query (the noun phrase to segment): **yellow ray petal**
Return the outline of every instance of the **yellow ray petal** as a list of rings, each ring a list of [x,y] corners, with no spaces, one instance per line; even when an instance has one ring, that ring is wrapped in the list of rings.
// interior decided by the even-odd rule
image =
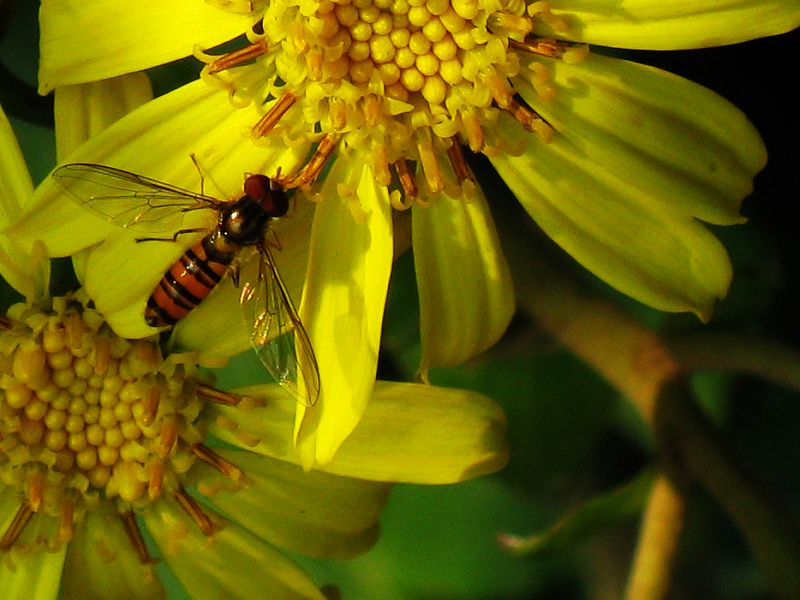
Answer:
[[[10,123],[0,106],[0,232],[17,221],[22,213],[30,204],[33,188],[30,174]],[[0,235],[0,275],[13,287],[29,299],[34,300],[46,297],[49,283],[49,263],[43,260],[42,252],[19,242],[14,236]]]
[[[299,466],[248,452],[217,449],[215,451],[244,471],[247,477],[247,484],[240,489],[229,492],[223,489],[209,497],[213,505],[229,518],[271,544],[308,556],[346,558],[362,553],[376,541],[378,516],[386,501],[389,489],[389,485],[315,472],[305,472]],[[212,472],[208,478],[211,487],[219,480],[219,474]]]
[[[371,167],[338,160],[327,177],[322,193],[324,200],[317,206],[311,237],[307,277],[300,314],[306,326],[318,360],[323,394],[314,409],[298,411],[297,445],[307,468],[315,462],[328,463],[339,446],[357,424],[371,394],[375,376],[383,313],[393,254],[391,215],[387,190],[376,183]],[[340,198],[348,171],[355,169],[357,188]]]
[[[62,544],[58,550],[54,551],[46,549],[44,540],[50,539],[56,526],[56,520],[41,514],[34,516],[24,529],[16,544],[3,552],[0,562],[0,581],[2,585],[0,592],[3,598],[15,599],[20,598],[33,598],[44,600],[55,600],[59,597],[59,591],[66,552],[66,545]],[[20,500],[16,491],[4,485],[0,488],[0,532],[5,532],[18,509]],[[19,553],[14,547],[26,546],[25,550]]]
[[[577,150],[599,168],[604,168],[639,190],[654,207],[717,224],[741,223],[743,219],[738,212],[742,198],[752,190],[752,178],[766,163],[766,152],[757,131],[739,110],[717,94],[692,82],[655,68],[593,54],[578,64],[547,60],[543,61],[550,69],[555,97],[543,101],[532,86],[518,80],[515,84],[525,100]]]
[[[78,0],[44,0],[40,7],[41,51],[39,78],[39,91],[44,95],[56,87],[105,79],[144,69],[190,55],[196,43],[205,48],[217,45],[244,33],[255,22],[252,15],[225,12],[201,0],[171,0],[165,3],[154,0],[141,0],[126,6],[112,0],[95,0],[89,3]]]
[[[379,381],[359,424],[345,441],[329,464],[316,466],[319,470],[339,475],[377,481],[434,484],[454,483],[496,471],[504,466],[508,459],[508,449],[503,436],[507,420],[500,407],[484,396],[473,391],[441,388],[432,386]],[[212,434],[232,443],[245,446],[250,450],[296,463],[300,461],[285,431],[295,412],[294,402],[275,386],[257,386],[236,391],[243,394],[266,398],[264,407],[248,410],[213,406],[209,408],[209,423]]]
[[[84,520],[77,529],[75,537],[69,544],[63,579],[63,594],[65,598],[88,600],[102,600],[110,598],[124,598],[134,600],[153,600],[165,597],[165,591],[153,571],[153,565],[145,565],[141,563],[124,531],[120,518],[115,514],[104,514],[97,511],[88,511]]]
[[[81,85],[64,86],[58,89],[55,95],[54,111],[58,162],[64,162],[78,146],[139,106],[152,99],[152,89],[149,79],[142,73],[131,74]]]
[[[270,600],[325,600],[322,595],[303,571],[286,557],[248,532],[232,523],[220,528],[208,537],[204,536],[174,502],[164,500],[145,515],[145,522],[164,559],[191,597],[200,598],[220,598],[249,600],[262,597],[267,593]]]
[[[662,311],[693,311],[702,319],[709,318],[715,299],[725,296],[732,274],[731,265],[724,248],[706,228],[693,218],[679,214],[673,214],[656,205],[621,174],[617,176],[603,169],[562,136],[555,136],[550,144],[534,143],[520,158],[501,155],[491,158],[495,167],[533,219],[555,241],[585,267],[621,291]]]
[[[504,332],[514,312],[514,292],[509,270],[505,260],[485,197],[477,189],[474,198],[451,198],[443,194],[431,199],[429,206],[413,206],[412,211],[412,228],[415,268],[419,288],[422,353],[420,369],[424,372],[431,366],[448,366],[460,364],[494,344]]]
[[[535,25],[534,31],[540,35],[570,39],[594,44],[617,47],[661,50],[698,48],[730,44],[787,32],[800,25],[800,3],[795,1],[773,0],[693,0],[689,2],[678,0],[625,0],[621,3],[598,2],[594,0],[551,0],[550,4],[554,15],[561,17],[569,26],[567,30],[554,30],[544,23]]]

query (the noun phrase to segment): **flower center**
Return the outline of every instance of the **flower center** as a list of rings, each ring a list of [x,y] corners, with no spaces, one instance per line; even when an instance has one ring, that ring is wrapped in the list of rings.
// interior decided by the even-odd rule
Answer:
[[[0,483],[20,492],[21,510],[0,541],[0,550],[11,546],[33,513],[44,513],[59,518],[61,539],[70,539],[74,521],[104,501],[115,502],[118,512],[130,515],[166,493],[173,494],[205,531],[213,527],[195,505],[181,487],[181,480],[198,458],[234,476],[233,466],[220,464],[215,454],[201,444],[203,437],[194,424],[202,407],[203,385],[194,382],[192,367],[163,358],[156,342],[145,340],[127,340],[115,336],[99,314],[71,298],[54,298],[52,310],[44,312],[25,304],[14,305],[0,324]]]
[[[398,180],[407,196],[416,194],[416,176],[404,161],[413,161],[420,166],[429,191],[454,193],[452,172],[462,185],[470,173],[455,145],[466,144],[474,152],[519,151],[492,133],[502,111],[546,141],[552,128],[517,97],[511,81],[526,69],[543,81],[547,79],[546,66],[520,60],[521,53],[579,60],[586,49],[530,35],[537,19],[558,30],[566,25],[550,13],[546,3],[517,0],[274,0],[266,7],[262,18],[248,35],[251,45],[218,58],[198,53],[198,58],[208,63],[203,74],[207,81],[226,87],[237,100],[254,101],[266,112],[253,129],[255,138],[278,133],[287,144],[318,143],[316,152],[299,172],[279,180],[286,187],[307,187],[315,181],[328,157],[335,151],[361,150],[373,166],[376,179],[382,186]],[[453,169],[442,169],[437,157],[448,155]]]

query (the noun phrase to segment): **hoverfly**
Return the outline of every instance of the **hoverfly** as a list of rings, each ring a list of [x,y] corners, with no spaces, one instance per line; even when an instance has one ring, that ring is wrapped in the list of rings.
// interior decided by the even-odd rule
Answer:
[[[53,177],[60,187],[84,206],[105,219],[122,227],[135,227],[145,232],[164,231],[169,224],[174,234],[170,237],[141,237],[137,241],[176,241],[179,235],[207,231],[206,235],[185,252],[164,274],[148,300],[144,317],[151,327],[171,327],[197,306],[228,273],[238,286],[237,255],[247,246],[255,247],[259,256],[259,273],[257,282],[248,282],[241,288],[240,303],[251,331],[250,340],[257,355],[268,371],[288,392],[309,406],[316,402],[320,389],[319,372],[312,346],[275,264],[266,239],[271,220],[286,215],[290,203],[285,191],[263,174],[248,175],[244,183],[243,195],[236,200],[224,201],[113,167],[86,163],[72,163],[54,170]],[[177,229],[185,213],[197,210],[216,211],[217,225],[213,228]]]

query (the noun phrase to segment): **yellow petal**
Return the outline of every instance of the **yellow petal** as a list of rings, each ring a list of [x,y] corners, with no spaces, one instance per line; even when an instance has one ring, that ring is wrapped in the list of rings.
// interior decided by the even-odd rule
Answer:
[[[77,0],[43,0],[40,10],[41,48],[39,79],[39,92],[45,94],[56,87],[105,79],[147,68],[191,55],[195,43],[206,49],[241,35],[254,23],[254,16],[247,14],[234,14],[220,10],[201,0],[172,0],[165,2],[154,0],[141,0],[124,6],[113,0],[95,0],[88,2]]]
[[[128,75],[81,85],[64,86],[58,89],[55,95],[54,111],[58,162],[62,162],[82,143],[100,132],[123,116],[152,98],[152,90],[149,79],[142,73],[134,73]]]
[[[23,210],[30,204],[33,188],[30,174],[10,123],[0,106],[0,233],[0,273],[4,280],[31,301],[35,301],[44,298],[47,294],[49,282],[49,262],[45,260],[41,249],[21,243],[12,235],[7,235],[4,230],[18,219]]]
[[[44,548],[45,540],[51,539],[55,520],[42,514],[33,516],[18,539],[17,545],[26,547],[25,552],[17,552],[13,545],[10,550],[4,550],[0,562],[0,581],[2,585],[0,593],[4,599],[33,598],[40,600],[55,600],[60,597],[59,592],[64,561],[66,553],[66,545],[62,545],[57,551]],[[16,491],[3,484],[0,488],[0,532],[5,532],[17,511],[20,500]]]
[[[248,452],[218,449],[214,450],[246,473],[247,483],[240,489],[229,492],[224,489],[210,496],[210,501],[223,515],[272,544],[306,556],[347,558],[365,552],[377,539],[379,514],[386,501],[389,489],[389,485],[315,472],[305,472],[299,466]],[[213,471],[208,478],[212,487],[219,481],[219,474]]]
[[[152,565],[142,565],[128,538],[118,515],[102,513],[93,510],[87,512],[85,519],[77,528],[75,537],[69,544],[63,579],[63,596],[68,599],[103,600],[110,598],[124,598],[134,600],[147,600],[165,597],[165,591],[153,571]]]
[[[576,64],[544,59],[553,79],[547,83],[556,91],[552,99],[542,100],[532,86],[523,81],[514,82],[524,99],[579,152],[596,165],[620,177],[647,197],[647,201],[674,214],[682,214],[717,224],[740,223],[739,207],[743,197],[752,191],[752,178],[766,163],[766,153],[759,134],[740,111],[722,97],[695,83],[655,68],[593,54]],[[533,73],[525,68],[528,77],[533,78]]]
[[[144,515],[147,528],[158,546],[163,558],[191,598],[219,598],[248,600],[265,597],[266,592],[271,600],[325,600],[322,595],[303,571],[283,555],[248,532],[231,522],[219,528],[210,536],[205,537],[173,501],[163,500]]]
[[[509,270],[503,254],[486,200],[481,191],[477,189],[473,198],[451,198],[443,194],[431,199],[428,206],[413,206],[412,211],[412,229],[415,267],[419,290],[422,355],[420,369],[424,372],[431,366],[448,366],[460,364],[494,344],[504,332],[514,312],[514,292]]]
[[[505,416],[499,406],[484,396],[473,391],[441,388],[432,386],[378,381],[360,423],[345,441],[329,464],[316,466],[319,470],[339,475],[377,481],[434,484],[455,483],[499,470],[508,461],[508,449],[503,436],[506,424]],[[265,399],[264,407],[247,410],[215,406],[208,409],[210,430],[215,435],[231,443],[247,446],[249,450],[291,462],[301,462],[285,431],[295,412],[294,401],[276,386],[257,386],[236,391]]]
[[[540,35],[561,38],[614,47],[661,50],[698,48],[725,45],[787,32],[800,25],[800,3],[795,1],[773,0],[695,0],[689,2],[678,0],[627,0],[616,6],[590,0],[554,0],[551,4],[553,14],[561,18],[569,27],[553,29],[545,23],[537,23],[533,31]]]
[[[377,184],[371,167],[339,160],[327,177],[322,192],[323,201],[317,206],[311,237],[307,277],[300,314],[307,328],[319,365],[322,393],[316,406],[306,411],[298,411],[297,445],[306,467],[310,467],[315,461],[322,464],[329,462],[342,442],[357,424],[372,392],[375,376],[385,300],[391,268],[393,249],[390,207],[387,189]],[[357,188],[342,199],[335,191],[342,189],[346,173],[355,169]]]
[[[706,228],[693,218],[678,213],[674,214],[655,204],[621,173],[617,176],[602,168],[562,136],[556,135],[550,144],[534,142],[525,154],[516,158],[502,155],[491,158],[495,167],[536,223],[557,243],[588,269],[621,291],[653,307],[667,311],[693,311],[704,320],[709,317],[714,301],[726,293],[732,274],[730,262],[724,248]],[[512,136],[516,124],[505,123],[505,135]]]

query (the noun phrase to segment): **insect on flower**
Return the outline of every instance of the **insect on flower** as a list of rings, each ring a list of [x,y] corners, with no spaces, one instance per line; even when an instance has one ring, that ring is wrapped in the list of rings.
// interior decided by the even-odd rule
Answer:
[[[260,360],[276,381],[306,405],[312,406],[319,396],[320,386],[319,372],[311,343],[277,269],[267,242],[270,221],[287,214],[289,202],[286,192],[266,176],[260,174],[248,175],[244,183],[244,194],[236,200],[224,201],[113,167],[86,163],[74,163],[62,166],[53,173],[54,180],[71,196],[93,212],[121,227],[134,227],[144,233],[175,232],[170,237],[140,237],[137,242],[154,241],[175,242],[180,235],[206,231],[206,235],[185,252],[164,274],[148,300],[144,318],[151,327],[169,327],[176,323],[197,306],[228,273],[238,286],[237,256],[244,247],[255,247],[259,256],[258,281],[245,283],[240,294],[240,303],[251,331],[250,340]],[[180,228],[184,214],[197,210],[217,211],[217,222],[215,228]]]

